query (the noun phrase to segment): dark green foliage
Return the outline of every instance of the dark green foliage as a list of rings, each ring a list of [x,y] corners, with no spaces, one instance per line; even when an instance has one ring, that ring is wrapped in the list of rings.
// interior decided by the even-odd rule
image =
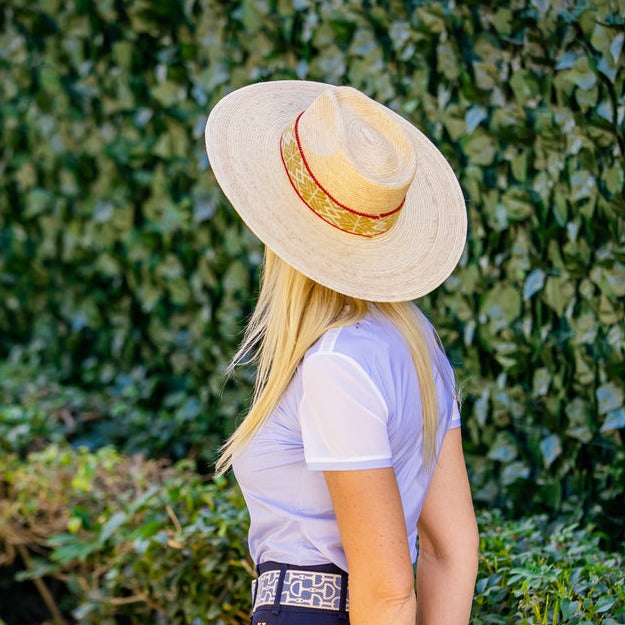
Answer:
[[[238,2],[12,0],[0,7],[0,349],[6,354],[23,344],[18,360],[54,371],[54,379],[113,397],[130,394],[137,426],[153,428],[140,445],[148,454],[193,455],[207,461],[249,398],[249,379],[223,387],[223,372],[253,302],[261,248],[219,196],[204,153],[202,132],[208,109],[228,90],[256,80],[297,77],[352,84],[412,119],[442,149],[458,173],[467,198],[471,231],[466,253],[452,278],[421,303],[443,335],[463,388],[466,449],[476,501],[515,512],[573,510],[595,520],[614,540],[623,536],[625,393],[624,347],[625,247],[623,61],[623,1],[457,3],[249,0]],[[103,443],[116,431],[93,434]]]
[[[40,449],[49,443],[67,441],[76,447],[81,445],[94,449],[106,444],[114,444],[118,450],[128,454],[149,452],[153,456],[178,458],[186,456],[197,459],[199,469],[203,474],[212,473],[214,467],[204,459],[218,446],[216,440],[207,437],[205,423],[197,418],[201,408],[192,396],[178,406],[167,402],[157,411],[143,407],[142,390],[147,384],[140,371],[135,371],[130,375],[118,376],[116,384],[103,391],[56,383],[54,372],[15,357],[0,364],[0,452],[15,452],[24,458],[28,452]]]
[[[484,512],[479,519],[481,538],[480,569],[476,586],[472,625],[513,623],[521,625],[555,625],[561,623],[575,623],[587,625],[625,623],[625,591],[621,580],[624,569],[623,553],[603,553],[599,548],[600,536],[593,527],[580,528],[577,523],[550,522],[545,515],[526,518],[516,522],[504,521],[499,514]]]
[[[208,482],[199,478],[192,462],[182,461],[172,467],[139,457],[124,457],[111,448],[101,448],[96,452],[53,445],[22,460],[15,454],[0,455],[0,564],[14,564],[14,579],[0,606],[0,616],[11,625],[24,625],[23,612],[33,608],[21,602],[32,579],[41,578],[49,586],[62,581],[62,611],[79,625],[100,625],[160,623],[171,625],[234,625],[249,622],[251,568],[246,543],[248,516],[238,489],[227,486],[226,481]],[[529,517],[521,521],[504,521],[498,514],[486,513],[480,515],[481,553],[472,624],[554,625],[564,623],[607,625],[625,623],[625,569],[622,555],[603,552],[599,547],[599,536],[591,526],[583,530],[575,523],[548,522],[544,516]],[[28,567],[18,550],[26,549]]]

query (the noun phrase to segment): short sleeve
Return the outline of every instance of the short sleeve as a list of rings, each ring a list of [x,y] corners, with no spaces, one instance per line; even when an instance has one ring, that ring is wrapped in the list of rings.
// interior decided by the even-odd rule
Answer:
[[[305,460],[308,470],[350,470],[379,468],[392,466],[392,456],[387,427],[388,419],[388,408],[377,386],[358,362],[346,355],[335,352],[318,352],[306,357],[302,364],[302,375],[303,393],[299,409]]]
[[[442,350],[439,351],[438,366],[434,373],[434,379],[437,390],[437,394],[439,401],[439,410],[441,417],[447,420],[447,429],[451,429],[461,427],[461,418],[458,400],[456,394],[456,383],[453,369],[447,357]]]
[[[452,404],[452,410],[451,415],[448,426],[448,429],[451,429],[461,427],[461,417],[458,406],[458,402],[454,397]]]

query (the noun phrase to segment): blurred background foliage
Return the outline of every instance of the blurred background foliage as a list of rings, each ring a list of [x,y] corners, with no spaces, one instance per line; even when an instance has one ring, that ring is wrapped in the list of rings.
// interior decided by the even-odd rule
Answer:
[[[10,625],[41,624],[41,614],[59,614],[55,625],[146,625],[239,625],[249,623],[251,564],[247,547],[248,515],[239,492],[231,488],[223,478],[213,482],[199,476],[192,462],[183,459],[172,465],[166,461],[125,456],[107,445],[94,452],[51,443],[42,451],[30,453],[27,464],[16,453],[0,456],[0,475],[4,475],[4,495],[10,502],[0,508],[0,567],[13,573],[22,591],[0,585],[0,625],[4,616]],[[481,537],[479,570],[471,625],[544,625],[548,624],[615,625],[625,623],[625,556],[602,550],[596,528],[537,515],[506,521],[498,511],[484,511],[477,516]],[[26,591],[35,581],[51,591],[46,606],[41,607]]]
[[[223,375],[254,302],[262,248],[229,207],[214,182],[204,150],[203,131],[209,109],[229,90],[260,80],[300,78],[353,85],[412,120],[441,148],[460,178],[469,210],[469,240],[458,268],[441,288],[418,302],[439,330],[462,385],[465,450],[476,504],[513,515],[547,512],[596,523],[605,546],[615,547],[625,538],[625,199],[624,0],[467,2],[287,0],[8,0],[0,10],[0,450],[20,455],[65,440],[94,449],[111,444],[125,454],[139,452],[150,458],[193,459],[200,474],[210,473],[216,447],[235,426],[250,398],[251,370],[226,383]]]

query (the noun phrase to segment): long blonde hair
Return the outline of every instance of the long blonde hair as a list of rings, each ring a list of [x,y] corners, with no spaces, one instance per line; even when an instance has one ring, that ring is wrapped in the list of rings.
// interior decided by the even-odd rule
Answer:
[[[221,455],[216,464],[216,474],[220,475],[229,469],[234,458],[252,438],[268,417],[286,389],[299,363],[311,345],[329,329],[350,324],[362,319],[369,310],[369,302],[339,293],[312,280],[283,261],[266,247],[258,301],[245,332],[243,340],[228,369],[230,374],[235,366],[247,357],[258,364],[252,404],[248,414],[221,449]],[[421,396],[423,419],[424,460],[427,466],[433,463],[436,453],[436,439],[438,419],[438,404],[433,367],[438,361],[433,351],[440,348],[437,337],[421,311],[412,302],[378,303],[374,304],[400,331],[409,347],[417,374]]]

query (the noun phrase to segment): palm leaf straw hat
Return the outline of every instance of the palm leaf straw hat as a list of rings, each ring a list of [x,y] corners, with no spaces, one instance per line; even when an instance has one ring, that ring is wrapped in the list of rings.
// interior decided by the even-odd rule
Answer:
[[[371,301],[402,301],[414,299],[432,291],[448,277],[459,260],[465,244],[467,221],[465,203],[460,186],[448,162],[427,137],[404,118],[351,87],[295,80],[258,83],[235,90],[219,101],[209,115],[205,135],[209,161],[220,187],[249,228],[282,259],[315,281],[344,294]]]

